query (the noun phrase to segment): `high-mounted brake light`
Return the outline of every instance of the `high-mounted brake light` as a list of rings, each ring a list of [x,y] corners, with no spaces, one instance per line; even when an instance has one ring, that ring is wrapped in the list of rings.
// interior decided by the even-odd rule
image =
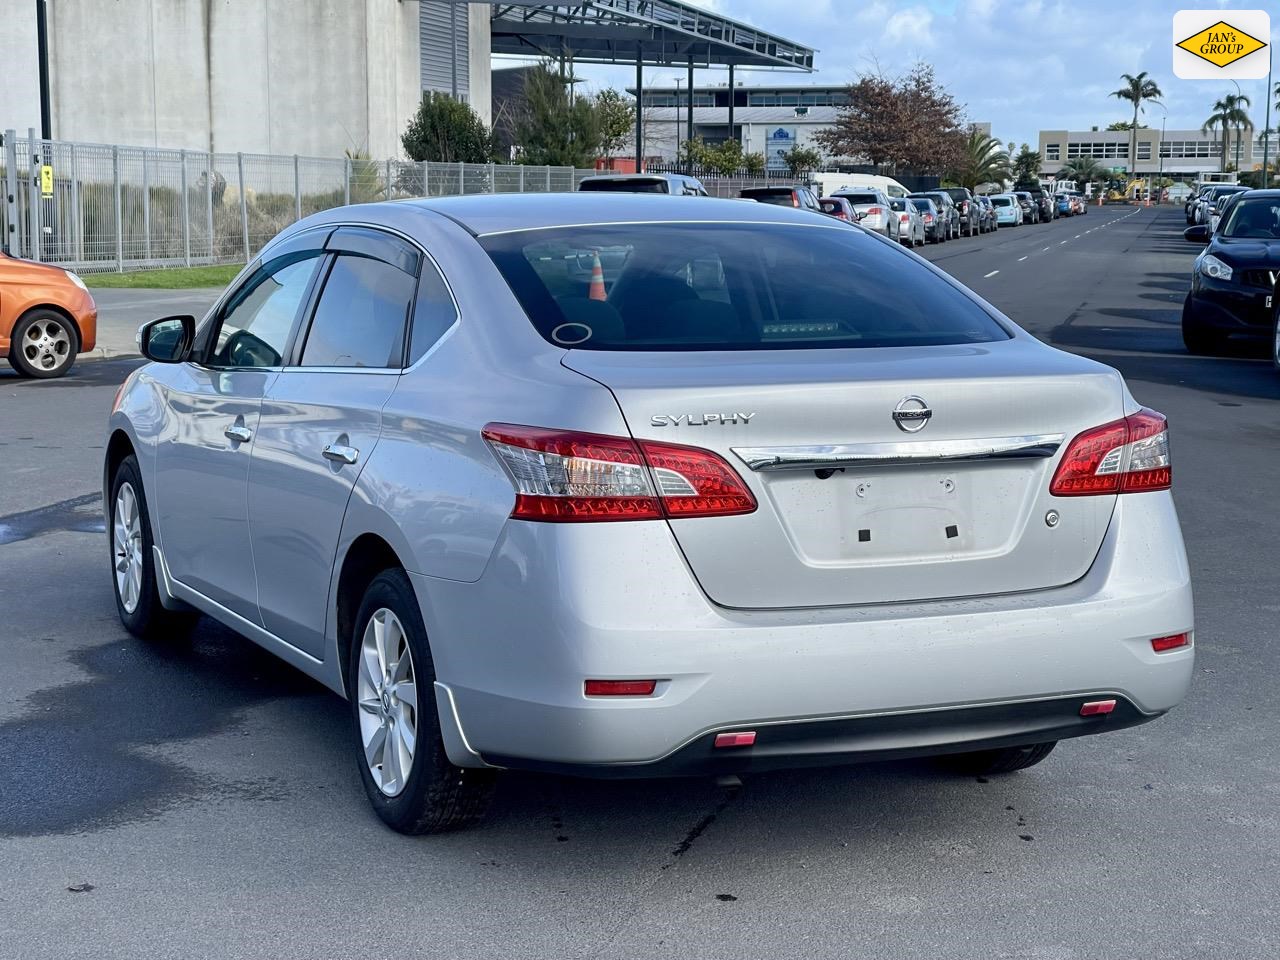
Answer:
[[[1143,492],[1169,489],[1171,485],[1171,463],[1169,453],[1166,417],[1146,408],[1133,415],[1083,432],[1071,442],[1056,471],[1050,487],[1050,494],[1063,497]]]
[[[482,434],[502,462],[516,490],[515,519],[556,522],[582,522],[718,516],[749,513],[756,509],[756,500],[733,468],[715,453],[698,448],[602,435],[496,423],[487,425]]]

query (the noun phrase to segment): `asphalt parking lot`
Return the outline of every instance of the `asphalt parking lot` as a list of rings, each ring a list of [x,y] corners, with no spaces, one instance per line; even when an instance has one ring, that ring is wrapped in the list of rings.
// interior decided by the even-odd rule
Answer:
[[[0,958],[273,957],[852,957],[905,958],[1274,957],[1280,929],[1273,888],[1280,855],[1280,744],[1276,739],[1280,518],[1272,505],[1280,447],[1280,381],[1261,348],[1242,345],[1228,358],[1190,357],[1181,346],[1178,318],[1196,248],[1182,241],[1182,210],[1107,206],[1078,217],[920,249],[923,254],[1050,343],[1118,367],[1138,400],[1169,415],[1174,457],[1174,491],[1196,580],[1198,671],[1189,700],[1161,721],[1106,736],[1064,742],[1044,765],[1005,778],[952,778],[921,762],[754,776],[737,789],[703,781],[596,783],[529,775],[508,776],[486,825],[467,833],[410,839],[388,831],[370,810],[356,773],[342,702],[228,630],[204,620],[189,647],[148,646],[126,635],[116,619],[98,496],[105,414],[133,359],[83,361],[65,381],[27,382],[0,371],[0,581],[5,623],[0,681]],[[208,293],[116,291],[112,330],[213,299]]]

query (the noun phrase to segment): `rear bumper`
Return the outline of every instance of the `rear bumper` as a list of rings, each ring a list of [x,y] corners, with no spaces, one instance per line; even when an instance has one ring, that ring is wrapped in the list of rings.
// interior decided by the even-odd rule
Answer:
[[[1194,629],[1189,577],[1172,498],[1165,492],[1120,497],[1102,548],[1087,576],[1069,586],[1030,593],[948,601],[801,610],[732,610],[712,605],[693,578],[665,523],[508,524],[485,573],[474,584],[413,576],[431,641],[438,681],[449,691],[442,721],[459,729],[446,739],[454,763],[556,769],[636,766],[633,777],[703,769],[710,736],[719,731],[762,730],[759,746],[731,751],[736,769],[837,762],[964,750],[1103,732],[1158,715],[1180,702],[1192,680],[1193,648],[1155,654],[1149,639]],[[652,698],[586,698],[584,679],[658,679]],[[1104,723],[1062,722],[1084,700],[1114,697],[1128,705]],[[1062,702],[1039,717],[1033,703]]]
[[[1144,714],[1130,701],[1113,693],[1099,692],[1091,695],[875,716],[765,724],[754,729],[755,743],[747,748],[716,748],[712,731],[659,760],[639,763],[568,763],[492,754],[483,758],[494,766],[607,779],[727,775],[780,769],[882,761],[1029,745],[1124,729],[1156,719],[1160,713]],[[1115,698],[1117,707],[1109,715],[1080,717],[1081,702]]]

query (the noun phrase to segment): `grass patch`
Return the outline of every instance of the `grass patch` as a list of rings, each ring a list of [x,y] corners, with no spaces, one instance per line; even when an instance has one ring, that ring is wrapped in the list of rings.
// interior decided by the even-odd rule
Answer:
[[[244,266],[239,264],[176,268],[119,273],[85,274],[82,278],[90,288],[178,289],[225,287]]]

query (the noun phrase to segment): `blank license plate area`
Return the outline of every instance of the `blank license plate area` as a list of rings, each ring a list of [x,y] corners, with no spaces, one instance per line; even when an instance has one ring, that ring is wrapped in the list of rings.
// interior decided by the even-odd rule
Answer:
[[[1024,528],[1047,460],[866,469],[848,468],[822,480],[812,471],[768,474],[768,494],[798,554],[809,564],[850,566],[881,565],[887,562],[915,563],[1000,556],[1013,550]]]

